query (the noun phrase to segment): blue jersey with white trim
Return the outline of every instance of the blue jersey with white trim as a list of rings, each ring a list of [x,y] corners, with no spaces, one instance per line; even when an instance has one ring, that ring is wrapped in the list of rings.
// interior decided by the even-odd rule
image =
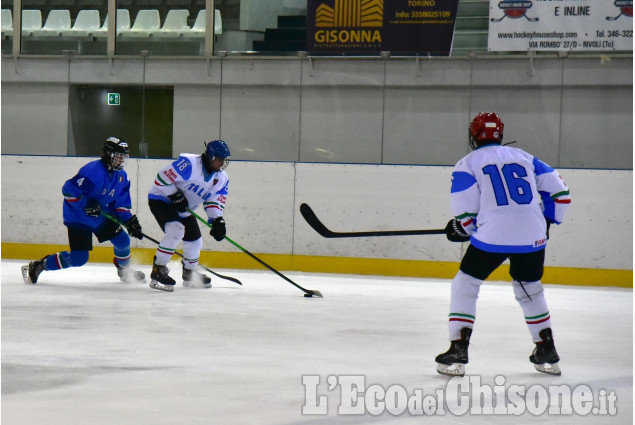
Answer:
[[[523,150],[496,144],[489,144],[480,147],[463,158],[455,165],[452,176],[451,195],[451,211],[471,236],[470,242],[476,247],[488,252],[511,253],[533,252],[544,248],[546,244],[546,220],[558,224],[562,221],[571,200],[568,188],[556,170]]]
[[[131,218],[130,182],[126,172],[122,170],[114,170],[109,172],[100,158],[83,166],[74,177],[66,181],[62,188],[62,192],[64,196],[63,211],[64,224],[71,227],[85,228],[91,230],[98,230],[108,219],[102,216],[94,217],[88,216],[83,209],[87,205],[91,205],[96,201],[100,206],[102,211],[124,222]]]
[[[216,172],[208,173],[204,167],[202,155],[188,154],[184,153],[171,163],[160,170],[157,175],[154,183],[149,192],[148,198],[170,203],[169,196],[180,190],[185,196],[188,202],[188,207],[194,211],[202,203],[210,221],[223,215],[228,191],[228,174],[223,170]],[[191,215],[187,212],[179,215],[186,216]]]

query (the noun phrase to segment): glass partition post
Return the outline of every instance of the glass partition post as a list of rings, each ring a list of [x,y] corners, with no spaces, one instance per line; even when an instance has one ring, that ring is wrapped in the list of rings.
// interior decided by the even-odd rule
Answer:
[[[205,57],[211,57],[214,52],[214,39],[215,9],[214,0],[206,0],[206,15],[205,20],[206,24],[205,33]]]

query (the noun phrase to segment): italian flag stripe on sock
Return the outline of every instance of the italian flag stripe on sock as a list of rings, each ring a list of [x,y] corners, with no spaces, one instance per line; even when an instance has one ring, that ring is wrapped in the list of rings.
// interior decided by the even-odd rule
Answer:
[[[163,247],[159,245],[158,250],[159,251],[165,254],[173,254],[176,250],[177,249],[172,249]]]
[[[461,313],[450,313],[449,316],[449,321],[460,321],[469,323],[474,324],[475,318],[475,316],[467,314]]]
[[[535,316],[525,317],[526,323],[529,324],[538,324],[546,321],[550,319],[550,315],[548,311],[546,313],[539,315]]]

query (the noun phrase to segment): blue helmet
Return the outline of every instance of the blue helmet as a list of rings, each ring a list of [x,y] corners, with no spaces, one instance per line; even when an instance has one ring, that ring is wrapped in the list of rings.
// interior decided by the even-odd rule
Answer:
[[[229,149],[225,141],[221,140],[213,140],[206,144],[206,148],[205,153],[210,162],[217,158],[224,159],[224,164],[223,169],[227,167],[229,163],[229,158],[231,154]]]

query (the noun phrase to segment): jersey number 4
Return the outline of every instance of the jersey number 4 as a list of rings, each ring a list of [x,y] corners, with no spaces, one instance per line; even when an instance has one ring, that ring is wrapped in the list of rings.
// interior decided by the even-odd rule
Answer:
[[[531,186],[528,181],[523,178],[528,176],[526,169],[522,166],[516,163],[505,164],[500,171],[498,166],[493,164],[488,165],[482,168],[484,174],[488,175],[491,181],[496,200],[498,206],[508,205],[509,201],[507,196],[507,192],[513,201],[520,205],[529,204],[533,199],[533,195],[531,190]],[[506,192],[505,186],[508,187]]]

